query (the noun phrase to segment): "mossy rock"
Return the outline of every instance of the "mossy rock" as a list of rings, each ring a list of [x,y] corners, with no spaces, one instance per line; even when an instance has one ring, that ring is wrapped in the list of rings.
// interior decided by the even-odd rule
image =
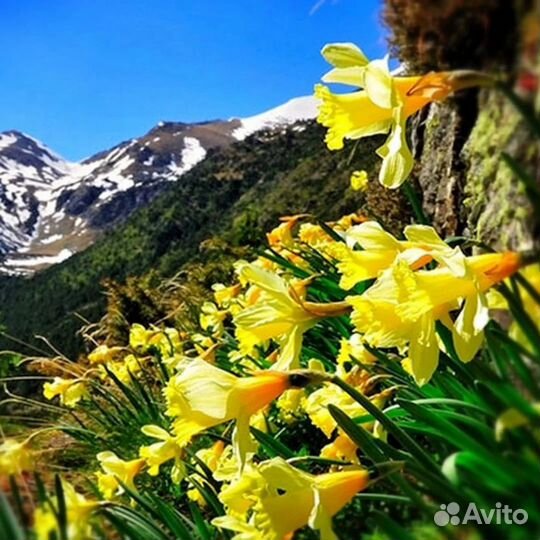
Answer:
[[[470,136],[461,153],[466,166],[462,218],[470,232],[476,239],[498,249],[510,248],[522,250],[532,248],[538,225],[538,217],[534,213],[525,191],[524,186],[500,156],[503,152],[515,159],[530,175],[535,173],[540,155],[540,146],[538,140],[533,137],[521,116],[510,102],[500,93],[493,91],[482,93],[478,117]]]

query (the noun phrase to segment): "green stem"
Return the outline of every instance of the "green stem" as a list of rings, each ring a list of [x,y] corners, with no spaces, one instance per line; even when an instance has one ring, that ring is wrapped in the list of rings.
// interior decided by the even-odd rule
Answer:
[[[411,205],[416,218],[419,224],[423,224],[425,225],[429,224],[429,221],[424,213],[421,202],[415,190],[413,189],[407,180],[401,187],[403,193]]]

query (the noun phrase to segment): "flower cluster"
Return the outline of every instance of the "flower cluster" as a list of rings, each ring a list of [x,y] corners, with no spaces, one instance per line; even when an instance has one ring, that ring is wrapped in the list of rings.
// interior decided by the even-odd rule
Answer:
[[[128,348],[99,346],[89,356],[89,367],[83,375],[71,380],[57,378],[43,388],[47,400],[58,396],[65,406],[74,408],[96,399],[94,387],[109,387],[112,396],[120,390],[133,400],[133,389],[147,385],[149,400],[157,400],[150,423],[141,417],[134,441],[140,441],[128,455],[107,449],[97,454],[96,483],[104,499],[114,501],[147,479],[167,477],[176,485],[185,485],[187,496],[201,505],[207,504],[200,490],[219,483],[218,495],[226,514],[213,520],[216,526],[236,531],[238,539],[280,539],[306,525],[320,531],[323,538],[334,538],[330,519],[357,493],[368,485],[370,476],[361,463],[359,448],[333,416],[330,404],[354,419],[368,414],[352,393],[333,383],[338,379],[367,398],[379,410],[384,408],[395,392],[395,387],[381,384],[385,377],[377,374],[377,350],[395,355],[419,385],[425,384],[434,376],[440,352],[456,355],[463,363],[472,360],[483,342],[483,331],[489,319],[489,290],[520,269],[522,259],[515,252],[469,255],[443,241],[431,226],[410,225],[404,231],[402,240],[391,235],[378,223],[351,214],[337,222],[317,225],[305,221],[306,216],[291,216],[268,235],[271,250],[252,262],[240,261],[236,267],[238,282],[230,286],[214,285],[214,299],[201,306],[200,328],[185,334],[170,328],[132,326]],[[331,472],[308,474],[282,458],[262,459],[260,439],[252,435],[307,421],[320,435],[319,458],[333,463]],[[334,358],[310,358],[308,345],[321,338],[334,341]],[[363,422],[362,426],[375,437],[386,437],[385,431],[378,422]],[[450,342],[441,340],[439,324],[451,334]],[[284,508],[294,509],[285,520]]]
[[[92,500],[66,482],[55,481],[55,496],[44,495],[34,514],[35,537],[81,540],[105,528],[94,525],[99,513],[126,538],[210,538],[209,528],[216,527],[237,540],[287,540],[304,527],[317,531],[322,540],[336,540],[334,519],[350,503],[360,505],[358,494],[379,482],[387,489],[400,488],[384,502],[417,502],[430,489],[456,493],[461,467],[471,476],[478,471],[470,464],[489,463],[512,492],[515,470],[461,431],[475,428],[488,447],[497,447],[509,430],[538,426],[538,402],[520,398],[483,364],[479,367],[503,389],[497,399],[459,401],[475,392],[452,379],[479,355],[486,341],[504,333],[492,318],[493,309],[508,309],[515,317],[501,347],[514,363],[526,389],[536,400],[540,393],[522,358],[540,353],[540,266],[529,265],[530,257],[514,252],[473,253],[456,239],[447,243],[432,226],[411,224],[394,236],[378,222],[354,212],[334,222],[312,222],[306,214],[282,217],[280,224],[267,234],[268,248],[254,261],[236,261],[233,284],[214,283],[211,297],[200,306],[197,325],[182,332],[173,327],[132,325],[128,342],[121,346],[95,343],[84,362],[56,361],[61,373],[42,385],[47,409],[57,415],[58,428],[90,449]],[[319,121],[328,128],[326,141],[330,149],[341,149],[344,139],[390,132],[378,154],[383,158],[380,179],[386,187],[397,187],[409,176],[413,162],[405,137],[405,119],[423,107],[463,88],[486,83],[490,79],[476,72],[446,72],[414,77],[393,76],[385,60],[370,61],[352,44],[332,44],[322,51],[334,68],[323,80],[362,89],[340,97],[321,84],[315,94],[322,100]],[[31,439],[51,429],[46,427],[23,440],[8,438],[0,444],[0,475],[18,476],[37,467]],[[366,189],[367,172],[353,173],[353,188]],[[433,452],[448,457],[439,471]],[[508,291],[508,279],[518,275],[512,285],[518,301]],[[522,440],[538,442],[535,430]],[[192,511],[192,523],[183,514],[187,508]],[[374,493],[373,501],[386,497],[384,493]],[[204,520],[201,534],[194,532]]]

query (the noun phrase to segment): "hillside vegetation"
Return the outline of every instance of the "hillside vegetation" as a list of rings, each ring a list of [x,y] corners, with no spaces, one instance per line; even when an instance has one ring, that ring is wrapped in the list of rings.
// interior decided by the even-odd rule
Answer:
[[[331,153],[322,143],[322,128],[307,122],[279,132],[261,132],[229,147],[210,151],[207,158],[183,176],[147,207],[138,211],[123,224],[85,251],[30,278],[4,277],[0,283],[0,321],[8,335],[17,336],[17,342],[7,338],[2,339],[0,346],[30,354],[33,350],[21,343],[43,346],[34,336],[43,335],[66,355],[74,356],[81,351],[82,341],[77,332],[86,321],[95,322],[104,314],[106,303],[103,284],[104,277],[122,284],[128,276],[142,276],[152,269],[155,274],[166,277],[176,275],[188,261],[208,262],[216,257],[216,251],[201,252],[200,242],[217,237],[231,246],[260,246],[264,240],[264,232],[275,226],[282,215],[308,212],[321,219],[334,219],[365,205],[365,212],[373,216],[384,214],[386,221],[399,227],[403,211],[394,203],[398,195],[382,190],[375,181],[367,196],[349,189],[349,176],[354,169],[364,169],[371,173],[377,163],[373,151],[380,140],[369,140],[340,153]]]

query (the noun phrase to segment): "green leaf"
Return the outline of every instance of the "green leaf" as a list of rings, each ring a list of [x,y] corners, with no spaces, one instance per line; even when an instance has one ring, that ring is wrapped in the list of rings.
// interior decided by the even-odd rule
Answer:
[[[7,499],[2,491],[0,489],[0,538],[8,540],[26,540],[26,535],[21,525],[18,521],[13,510],[9,504]]]
[[[112,505],[104,510],[103,514],[116,528],[123,537],[132,540],[169,540],[166,534],[152,521],[145,516],[138,509],[117,505]]]
[[[408,540],[418,540],[404,528],[391,518],[385,514],[379,511],[374,511],[369,519],[391,539]]]
[[[63,487],[61,479],[59,475],[55,475],[55,487],[57,510],[57,515],[56,515],[60,537],[61,540],[68,540],[67,531],[68,522],[66,504]]]
[[[331,379],[333,383],[340,387],[346,392],[377,420],[378,420],[386,431],[391,434],[402,444],[403,448],[413,456],[427,468],[437,474],[439,473],[439,468],[432,458],[404,431],[395,423],[390,419],[365,396],[337,376]]]
[[[270,457],[274,457],[279,456],[288,459],[295,457],[295,453],[285,445],[274,437],[252,426],[250,430],[253,435]]]

